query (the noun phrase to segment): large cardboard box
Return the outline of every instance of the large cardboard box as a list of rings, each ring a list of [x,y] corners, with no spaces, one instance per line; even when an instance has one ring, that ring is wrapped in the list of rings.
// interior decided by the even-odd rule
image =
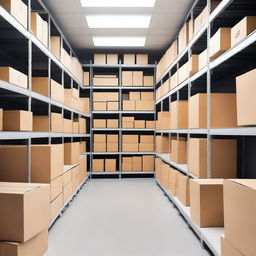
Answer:
[[[155,158],[153,155],[143,155],[142,158],[142,171],[149,172],[151,172],[155,170],[155,166],[154,162]]]
[[[0,242],[0,255],[5,256],[19,256],[40,255],[44,255],[46,252],[48,248],[48,229],[45,229],[45,230],[36,235],[25,243],[9,242]]]
[[[229,49],[230,49],[231,45],[231,28],[221,27],[223,28],[219,28],[217,32],[211,37],[210,42],[210,48],[209,50],[210,60],[212,60],[216,58],[222,54]]]
[[[43,41],[43,20],[40,15],[36,12],[31,12],[31,31],[42,43]]]
[[[171,152],[170,157],[171,161],[172,161],[178,164],[186,164],[187,158],[187,143],[185,139],[186,138],[180,137],[179,140],[172,138],[171,143]]]
[[[4,110],[3,113],[3,130],[6,131],[32,131],[33,129],[33,116],[32,112],[20,110]]]
[[[118,134],[107,134],[107,143],[118,143]]]
[[[107,146],[106,145],[108,144],[104,143],[95,143],[94,141],[93,147],[93,151],[96,152],[106,152],[107,150]]]
[[[56,80],[51,79],[50,82],[51,80],[51,97],[52,99],[57,101],[61,103],[64,103],[65,99],[64,94],[64,90],[63,86],[55,81]]]
[[[64,143],[64,164],[67,165],[71,165],[79,162],[80,154],[80,146],[79,142],[73,142],[71,143]]]
[[[73,190],[72,186],[72,182],[70,182],[64,186],[63,189],[63,203],[64,205],[71,196],[72,196]],[[70,173],[71,175],[71,172]]]
[[[0,131],[4,130],[3,129],[3,109],[0,109]]]
[[[130,135],[122,135],[122,142],[125,144],[138,144],[139,142],[139,136],[137,135],[132,135],[128,134]]]
[[[107,150],[105,151],[110,152],[118,152],[118,143],[114,143],[110,142],[112,143],[107,143]]]
[[[63,194],[61,193],[55,200],[51,202],[50,207],[50,219],[53,220],[56,216],[62,207],[63,203]]]
[[[50,50],[53,55],[57,58],[60,59],[61,47],[61,37],[57,36],[51,36],[50,39]]]
[[[80,102],[84,103],[82,104],[83,108],[83,111],[80,111],[84,113],[89,113],[90,111],[90,98],[80,98]]]
[[[139,152],[139,144],[134,144],[136,143],[132,144],[127,144],[123,143],[122,146],[122,151],[125,152]]]
[[[237,123],[239,126],[256,125],[256,112],[255,114],[256,106],[256,101],[254,100],[254,96],[256,93],[256,89],[254,85],[254,84],[256,80],[256,69],[254,69],[240,76],[236,77],[236,88],[237,110]]]
[[[36,92],[43,95],[47,97],[50,97],[49,88],[49,78],[47,77],[32,77],[32,91]]]
[[[50,199],[51,197],[51,202],[55,200],[61,193],[62,195],[63,189],[63,176],[61,175],[50,182],[50,186],[51,194]]]
[[[136,54],[136,64],[139,65],[147,65],[148,63],[148,54]]]
[[[134,123],[134,128],[141,129],[145,129],[145,120],[135,120]]]
[[[154,77],[152,76],[144,76],[143,79],[143,86],[147,86],[151,87],[154,86]]]
[[[170,167],[167,169],[169,169],[168,174],[168,181],[169,179],[168,189],[173,196],[176,196],[177,195],[178,187],[178,178],[179,172],[176,170]]]
[[[63,120],[62,114],[56,113],[51,113],[51,132],[63,132],[64,121]]]
[[[149,129],[155,129],[155,121],[152,121],[146,120],[146,127],[144,128]]]
[[[64,128],[64,133],[72,133],[73,131],[73,121],[69,119],[65,119],[63,120]]]
[[[150,100],[154,100],[154,92],[141,92],[141,100],[146,100],[144,101]]]
[[[83,72],[83,85],[85,86],[89,86],[90,84],[90,72]]]
[[[188,101],[182,100],[179,101],[171,102],[171,129],[187,129],[188,127]]]
[[[106,60],[106,54],[94,54],[94,64],[101,65],[103,65],[107,63]]]
[[[168,136],[161,136],[159,135],[155,137],[156,139],[156,152],[159,153],[163,153],[165,154],[170,153],[170,148],[169,143],[170,145],[170,140]]]
[[[207,54],[208,50],[207,47],[204,51],[199,54],[198,61],[198,70],[200,70],[204,68],[206,65],[207,67],[208,61],[208,59]]]
[[[134,127],[134,121],[122,121],[122,128],[131,129],[135,128]]]
[[[140,143],[149,144],[153,144],[154,142],[154,136],[152,135],[140,135]]]
[[[118,54],[107,54],[107,64],[117,65],[118,63]]]
[[[253,256],[256,250],[255,240],[256,224],[255,216],[256,212],[255,204],[256,192],[256,183],[255,179],[236,179],[232,180],[224,180],[224,224],[225,238],[244,255]]]
[[[143,71],[133,71],[133,86],[143,86]]]
[[[194,179],[190,179],[190,203],[191,217],[194,222],[200,227],[224,227],[224,220],[223,199],[223,179],[204,179],[198,180]]]
[[[132,170],[136,172],[138,171],[142,171],[142,157],[140,156],[133,156],[132,159]]]
[[[118,101],[118,92],[94,92],[93,94],[93,98],[94,102],[98,102],[99,100],[99,102],[114,101]]]
[[[64,187],[67,185],[72,182],[72,177],[71,172],[69,169],[68,171],[64,172],[62,177],[62,181],[63,189],[64,191]]]
[[[50,183],[50,181],[56,178],[62,174],[64,169],[64,148],[63,144],[53,144],[51,145],[31,145],[31,182],[36,183]]]
[[[93,164],[92,168],[93,166],[92,171],[95,172],[104,172],[104,159],[93,159]]]
[[[119,120],[117,119],[107,119],[107,128],[118,128],[119,124]]]
[[[93,105],[93,110],[96,111],[107,111],[107,102],[94,102]]]
[[[117,88],[118,84],[118,78],[112,77],[113,76],[108,77],[107,75],[104,77],[94,77],[93,80],[93,85],[96,86],[116,86]]]
[[[185,24],[181,29],[178,36],[178,53],[181,54],[182,52],[186,47],[188,43],[189,39],[189,23],[185,23]]]
[[[236,248],[226,239],[225,239],[223,235],[221,237],[221,255],[224,256],[245,256]]]
[[[132,100],[141,100],[141,92],[134,91],[130,91],[132,92],[129,92],[129,99]]]
[[[47,116],[33,116],[33,131],[36,132],[49,132],[50,130],[49,117]]]
[[[86,126],[87,122],[85,118],[79,118],[77,119],[78,123],[78,133],[83,134],[84,134],[88,131],[86,131]]]
[[[122,86],[133,86],[133,72],[131,71],[122,71]]]
[[[105,159],[105,172],[115,172],[117,168],[116,167],[116,159],[107,159],[109,158]]]
[[[123,63],[126,65],[134,65],[135,63],[135,54],[124,54],[123,57]]]
[[[0,216],[0,240],[5,241],[14,241],[23,243],[29,240],[36,235],[47,228],[49,224],[50,202],[50,186],[47,184],[34,184],[12,183],[0,183],[0,203],[1,207]]]
[[[133,100],[123,100],[123,111],[134,111],[136,108],[136,104],[137,102]]]
[[[139,152],[154,152],[154,144],[150,143],[139,143]]]
[[[122,157],[122,171],[124,172],[128,172],[132,171],[133,167],[132,169],[132,157]]]
[[[96,128],[107,128],[106,123],[106,119],[93,119],[93,127]]]
[[[119,109],[119,102],[107,102],[107,110],[110,111],[118,111]]]
[[[247,16],[245,17],[231,29],[231,47],[235,46],[235,45],[241,41],[250,34],[254,31],[256,30],[256,16]]]
[[[86,141],[80,141],[80,156],[81,154],[86,152]]]
[[[189,184],[189,180],[190,180],[188,176],[186,176],[181,173],[178,174],[178,179],[177,196],[178,198],[181,203],[186,206],[190,206],[190,195]]]
[[[136,111],[153,111],[155,108],[155,101],[153,100],[142,100],[140,101],[136,101]]]
[[[107,139],[106,134],[94,134],[94,143],[106,143],[107,141]]]

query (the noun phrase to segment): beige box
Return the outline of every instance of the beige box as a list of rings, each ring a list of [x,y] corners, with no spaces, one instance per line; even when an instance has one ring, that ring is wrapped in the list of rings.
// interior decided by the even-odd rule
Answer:
[[[188,71],[188,76],[190,77],[196,73],[198,72],[199,60],[199,55],[193,54],[190,57],[188,63],[187,61]]]
[[[106,134],[94,134],[94,143],[106,143],[107,141],[107,139]]]
[[[122,151],[125,152],[139,152],[139,144],[127,144],[123,143],[122,146]]]
[[[132,159],[132,170],[136,172],[141,171],[142,171],[142,157],[140,156],[133,156]]]
[[[107,143],[118,143],[118,134],[107,134]]]
[[[129,99],[132,100],[141,100],[141,92],[131,92],[133,91],[129,92]]]
[[[0,216],[0,240],[5,241],[14,241],[23,243],[29,240],[47,228],[49,224],[50,202],[50,186],[47,184],[34,184],[12,183],[2,182],[0,185],[0,195],[1,193],[0,202],[1,207]]]
[[[134,121],[122,121],[122,128],[129,129],[133,129],[134,127]]]
[[[64,90],[63,86],[58,83],[52,79],[50,80],[51,82],[51,97],[52,99],[57,101],[61,103],[64,103],[65,99],[64,98]]]
[[[122,121],[129,122],[133,122],[135,120],[134,116],[123,116],[122,119]]]
[[[190,200],[191,208],[190,206],[191,219],[200,227],[224,227],[224,221],[223,198],[223,179],[202,179],[200,180],[190,179]]]
[[[153,100],[143,100],[139,101],[136,101],[136,110],[139,111],[153,111],[155,108],[155,101]]]
[[[118,78],[109,77],[105,76],[107,77],[94,77],[93,80],[93,85],[96,86],[116,86],[117,88],[118,84]]]
[[[179,200],[182,204],[186,206],[190,206],[190,194],[189,183],[190,179],[186,176],[180,173],[178,175],[178,181],[177,196]]]
[[[170,153],[170,140],[168,136],[161,136],[159,135],[155,137],[156,139],[156,152],[158,153],[162,153],[166,154]]]
[[[78,133],[83,134],[84,134],[88,131],[86,131],[86,126],[87,122],[85,118],[79,118],[77,119],[78,121],[78,127],[79,125],[78,129]]]
[[[110,111],[118,111],[119,107],[119,102],[107,102],[107,110]]]
[[[72,182],[72,178],[71,171],[69,170],[64,173],[63,174],[62,178],[63,192],[64,194],[64,187],[70,183]]]
[[[105,172],[115,172],[116,170],[116,159],[105,159]]]
[[[148,143],[139,143],[139,152],[154,152],[154,144]]]
[[[107,119],[107,128],[118,128],[119,124],[119,120],[117,119]]]
[[[110,144],[108,141],[107,146],[107,152],[118,152],[118,143],[114,143],[110,142]]]
[[[198,61],[198,70],[200,70],[206,66],[207,66],[208,61],[207,54],[207,49],[204,50],[204,51],[199,54]]]
[[[56,58],[60,59],[61,49],[61,37],[57,36],[51,36],[50,39],[50,51]]]
[[[72,181],[70,182],[66,185],[63,187],[63,203],[64,205],[71,196],[72,196],[73,190],[72,185]],[[71,175],[71,172],[70,173]]]
[[[170,88],[171,90],[175,88],[176,86],[177,88],[178,82],[178,71],[175,72],[175,73],[171,75],[170,82]]]
[[[3,113],[3,130],[6,131],[32,131],[33,129],[33,121],[32,112],[20,110],[4,110]]]
[[[86,152],[86,141],[80,141],[80,155],[85,152]]]
[[[131,161],[129,162],[122,162],[122,172],[131,172],[133,170],[132,161],[132,160],[131,156],[129,159],[131,159]],[[123,158],[124,160],[124,157]]]
[[[168,177],[169,178],[168,189],[173,196],[176,196],[177,195],[178,187],[178,178],[179,172],[168,166],[169,170]]]
[[[31,12],[31,31],[42,43],[43,41],[43,20],[40,15],[36,12]]]
[[[33,116],[33,131],[36,132],[48,132],[50,131],[49,122],[49,117],[47,116]]]
[[[170,170],[170,166],[162,162],[160,166],[160,173],[161,171],[160,179],[160,183],[161,183],[163,187],[167,189],[169,184],[169,175],[168,175]]]
[[[90,111],[90,98],[80,98],[80,102],[84,103],[83,104],[83,111],[80,111],[84,113],[89,113]]]
[[[155,129],[155,121],[150,121],[146,120],[146,129]]]
[[[133,72],[131,71],[122,71],[122,86],[133,86]]]
[[[52,145],[31,145],[31,182],[34,183],[50,183],[50,181],[56,178],[62,174],[64,169],[64,148],[63,144],[54,144]]]
[[[236,179],[232,180],[224,180],[224,219],[225,227],[224,225],[225,238],[235,247],[240,251],[242,255],[249,255],[254,256],[256,249],[255,240],[254,238],[256,230],[256,223],[254,217],[256,213],[255,203],[256,189],[256,184],[255,179]]]
[[[140,143],[147,144],[148,143],[149,144],[153,144],[154,142],[154,136],[152,135],[140,135]]]
[[[245,17],[231,29],[231,47],[235,46],[235,45],[241,41],[250,34],[254,31],[256,30],[256,16],[247,16]]]
[[[221,239],[221,255],[224,256],[244,256],[244,255],[240,253],[238,249],[233,246],[227,239],[226,240],[222,234]]]
[[[178,53],[181,54],[182,52],[186,47],[188,43],[189,39],[189,23],[187,22],[181,29],[178,36]]]
[[[133,86],[143,86],[143,71],[133,71]]]
[[[189,36],[189,43],[193,37],[194,33],[194,21],[192,18],[189,22],[189,33],[188,38]]]
[[[217,32],[211,37],[210,42],[210,48],[209,52],[210,58],[211,61],[219,56],[229,49],[230,49],[231,45],[231,28],[226,28],[222,27],[224,28],[219,28]]]
[[[135,120],[134,123],[134,128],[141,129],[145,129],[145,120]]]
[[[150,87],[154,86],[154,77],[152,76],[144,76],[143,79],[143,86],[150,86]]]
[[[51,113],[51,132],[63,132],[63,126],[64,124],[62,114],[56,113]]]
[[[103,65],[107,63],[106,60],[106,54],[94,54],[94,64],[101,65]]]
[[[95,102],[94,101],[93,106],[94,111],[107,111],[107,102]]]
[[[58,177],[53,180],[51,180],[50,185],[51,195],[50,199],[51,197],[51,202],[55,200],[55,198],[57,198],[61,193],[62,195],[63,185],[63,177],[62,175]]]
[[[181,137],[180,136],[179,140],[175,139],[172,139],[171,142],[171,152],[170,157],[171,161],[172,161],[178,164],[186,164],[187,156],[187,143],[185,139]]]
[[[154,100],[154,93],[152,92],[141,92],[141,100],[144,101],[144,100],[146,101],[150,100],[148,101]]]
[[[93,167],[92,171],[95,172],[104,172],[104,159],[93,159]]]
[[[135,63],[135,54],[124,54],[123,57],[123,61],[125,65],[134,65]]]
[[[188,127],[188,101],[182,100],[179,101],[171,102],[171,129],[187,129]]]
[[[36,92],[45,96],[48,97],[50,96],[49,89],[49,78],[47,77],[32,77],[32,91]]]
[[[122,142],[125,144],[138,144],[139,142],[139,135],[122,135]]]
[[[28,88],[28,80],[27,75],[24,74],[13,68],[9,67],[0,67],[0,80],[2,80],[12,84],[16,85],[20,87],[22,87],[26,89]]]
[[[99,102],[114,101],[118,101],[118,92],[94,92],[93,94],[93,98],[94,102],[98,102],[99,100]]]
[[[136,104],[137,102],[133,100],[123,100],[123,111],[134,111],[136,108]]]
[[[79,142],[74,142],[72,143],[64,143],[64,164],[67,165],[71,165],[79,162],[80,154],[80,146]]]
[[[118,63],[118,54],[107,54],[107,64],[117,65]]]
[[[90,84],[90,72],[83,72],[83,85],[85,86],[89,86]]]
[[[107,128],[107,126],[106,123],[107,125],[106,119],[93,119],[93,127],[96,128]]]
[[[72,133],[73,133],[76,134],[74,133],[78,134],[79,132],[79,125],[77,121],[75,119],[72,123]]]
[[[94,142],[93,147],[93,151],[96,152],[107,152],[107,144],[105,143],[100,142],[102,143],[98,143]]]
[[[48,34],[48,22],[43,20],[42,23],[42,42],[48,49],[48,43],[49,39]]]
[[[63,203],[63,194],[61,193],[55,200],[51,202],[50,207],[50,220],[54,219],[62,207]]]
[[[147,65],[148,63],[148,54],[136,54],[136,64],[139,65]]]
[[[155,157],[152,155],[143,155],[142,158],[142,166],[143,166],[142,170],[146,172],[150,172],[154,171],[155,167],[154,169],[155,165],[154,164]]]

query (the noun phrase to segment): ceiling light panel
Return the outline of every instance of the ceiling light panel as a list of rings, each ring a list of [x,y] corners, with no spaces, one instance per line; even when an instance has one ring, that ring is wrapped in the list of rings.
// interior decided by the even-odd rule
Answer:
[[[95,46],[102,47],[141,47],[145,46],[146,41],[146,37],[93,37],[93,41]]]
[[[156,0],[81,0],[81,3],[82,7],[154,7],[156,2]]]
[[[151,19],[151,16],[147,15],[86,15],[86,17],[87,23],[89,28],[149,28],[150,23]]]

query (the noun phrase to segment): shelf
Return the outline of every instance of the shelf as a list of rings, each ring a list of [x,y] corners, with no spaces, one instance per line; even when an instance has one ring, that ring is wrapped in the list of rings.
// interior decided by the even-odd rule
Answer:
[[[85,152],[80,155],[86,156],[92,154],[89,152]]]
[[[95,114],[118,114],[121,112],[119,111],[93,111],[90,113]]]
[[[221,252],[220,237],[224,232],[224,228],[223,227],[219,227],[201,228],[197,226],[191,218],[190,215],[190,207],[185,206],[179,201],[177,197],[173,197],[169,192],[170,191],[166,190],[156,179],[156,181],[159,187],[163,190],[166,195],[174,204],[180,212],[190,226],[200,238],[204,241],[215,256],[221,256]]]
[[[123,68],[134,69],[132,68],[137,69],[150,69],[155,68],[155,65],[153,64],[138,65],[134,64],[135,65],[118,64],[100,64],[102,65],[96,64],[82,64],[83,67],[87,67],[88,69],[88,67],[97,68],[121,68],[119,67]]]
[[[92,152],[92,155],[118,155],[121,153],[117,152]]]
[[[123,155],[155,155],[155,153],[153,152],[119,152]]]
[[[117,128],[93,128],[90,130],[95,131],[118,131],[121,129]]]
[[[118,90],[121,88],[118,86],[93,86],[90,88],[94,89],[107,90]]]
[[[207,134],[208,130],[206,129],[172,129],[170,130],[157,130],[154,132],[159,133],[171,133],[186,134]]]
[[[141,172],[137,171],[139,172],[132,171],[130,172],[122,172],[120,173],[125,175],[129,174],[127,175],[132,174],[130,175],[134,174],[138,175],[139,174],[143,175],[144,174],[149,175],[153,175],[156,173],[154,172],[149,172],[139,171]]]
[[[154,111],[93,111],[90,113],[95,114],[117,114],[121,113],[124,114],[153,114],[156,112]]]
[[[90,87],[93,89],[108,90],[121,90],[119,89],[124,90],[154,90],[154,87],[150,86],[134,87],[136,86],[120,86],[122,87],[118,86],[94,86]]]
[[[141,132],[146,131],[150,132],[154,132],[156,130],[152,129],[147,129],[139,128],[141,129],[137,128],[128,129],[124,128],[119,129],[122,131],[131,131],[138,132],[136,131]]]
[[[119,172],[115,171],[117,172],[91,172],[92,175],[119,175]]]

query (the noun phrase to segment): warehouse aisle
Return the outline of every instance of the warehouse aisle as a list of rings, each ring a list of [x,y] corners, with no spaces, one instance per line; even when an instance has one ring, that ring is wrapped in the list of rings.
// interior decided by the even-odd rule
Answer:
[[[72,205],[56,223],[50,232],[49,241],[49,249],[46,256],[122,256],[203,256],[209,255],[206,250],[202,249],[199,241],[179,215],[177,211],[163,194],[153,179],[131,179],[113,180],[105,179],[103,180],[93,180],[86,185]]]

